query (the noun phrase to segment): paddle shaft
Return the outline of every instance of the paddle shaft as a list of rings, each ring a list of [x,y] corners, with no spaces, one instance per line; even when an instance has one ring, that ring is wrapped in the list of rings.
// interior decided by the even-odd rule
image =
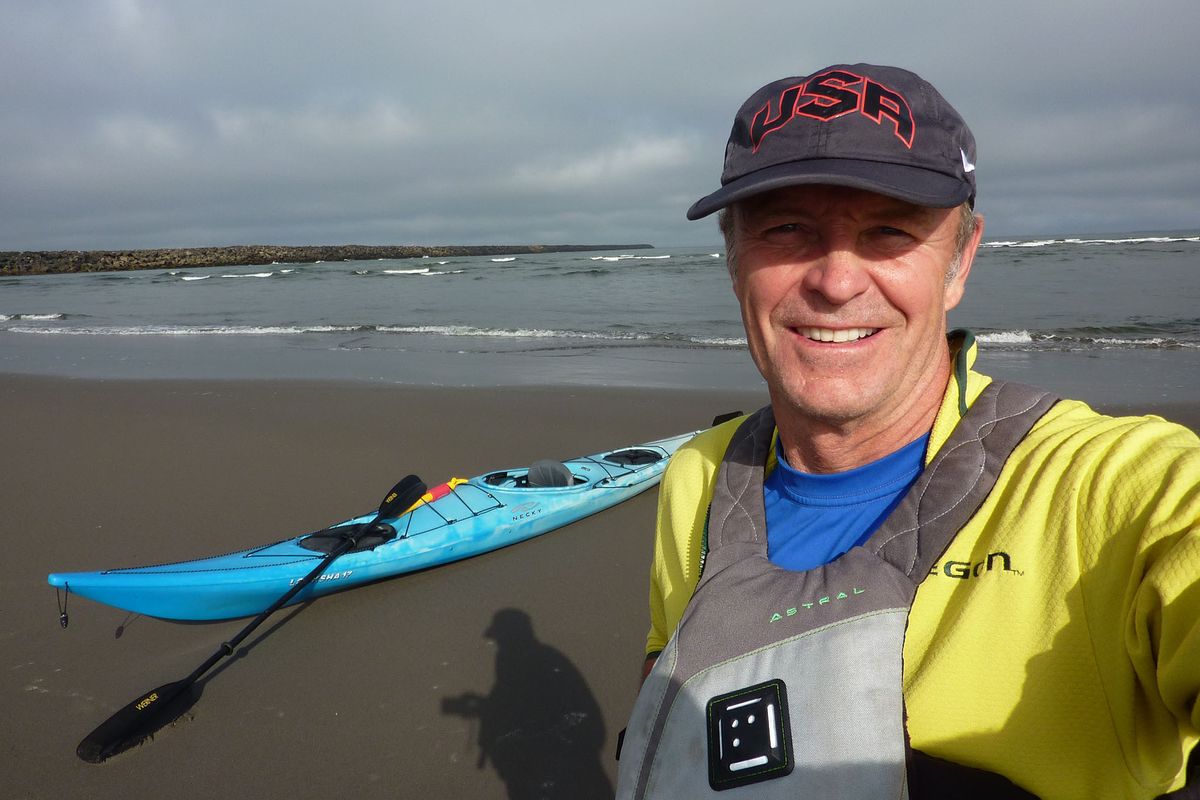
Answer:
[[[233,654],[238,645],[243,641],[264,621],[320,576],[333,561],[355,546],[359,536],[348,536],[335,547],[317,566],[262,612],[235,636],[225,643],[185,679],[181,682],[180,691],[185,690],[223,658]],[[375,521],[361,529],[364,533],[370,530],[378,521],[378,517]]]
[[[321,561],[318,565],[257,616],[234,637],[225,643],[187,677],[179,681],[161,686],[139,697],[112,715],[80,742],[75,753],[84,761],[99,763],[142,742],[187,711],[198,698],[198,694],[192,691],[201,676],[223,658],[234,653],[238,645],[272,614],[291,600],[320,576],[334,560],[353,548],[385,518],[396,517],[415,507],[424,497],[427,487],[416,475],[409,475],[396,484],[385,498],[373,520],[365,526],[347,527],[344,537]]]

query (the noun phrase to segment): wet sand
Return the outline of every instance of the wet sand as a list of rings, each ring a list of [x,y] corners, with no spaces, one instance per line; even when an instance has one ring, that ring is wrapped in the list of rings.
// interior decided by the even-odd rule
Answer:
[[[615,780],[613,749],[636,690],[647,616],[646,589],[656,491],[541,538],[470,560],[344,592],[277,614],[206,680],[202,698],[186,719],[149,743],[95,767],[74,756],[78,741],[115,710],[150,688],[185,676],[246,623],[180,624],[138,617],[73,596],[69,601],[70,627],[62,631],[48,572],[191,558],[268,542],[373,509],[395,480],[413,471],[430,483],[550,457],[564,458],[704,427],[717,412],[753,408],[766,399],[761,394],[582,388],[426,389],[326,383],[207,381],[91,381],[0,375],[0,448],[6,467],[0,487],[0,534],[8,548],[0,596],[0,701],[7,715],[0,734],[0,795],[13,798],[244,797],[603,797]],[[1156,413],[1200,429],[1200,407],[1177,405],[1103,410]]]
[[[568,528],[482,557],[345,592],[276,615],[213,673],[190,719],[100,766],[75,757],[75,746],[93,727],[144,691],[185,676],[246,623],[180,624],[138,617],[73,596],[69,601],[70,627],[62,631],[47,572],[183,559],[236,549],[315,529],[373,508],[394,482],[410,471],[433,483],[546,458],[566,458],[707,426],[715,413],[756,405],[758,396],[591,389],[444,390],[268,382],[80,381],[0,376],[0,449],[7,463],[0,499],[7,568],[0,589],[0,695],[7,719],[0,735],[0,795],[14,798],[245,797],[530,797],[548,782],[544,797],[602,797],[615,777],[614,745],[636,691],[647,617],[646,593],[656,490]]]

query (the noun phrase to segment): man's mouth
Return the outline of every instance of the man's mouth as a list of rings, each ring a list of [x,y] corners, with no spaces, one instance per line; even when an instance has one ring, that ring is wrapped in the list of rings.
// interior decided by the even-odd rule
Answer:
[[[868,337],[878,332],[879,328],[858,328],[836,329],[809,327],[801,327],[793,329],[802,336],[814,341],[830,343],[840,343],[854,341]]]

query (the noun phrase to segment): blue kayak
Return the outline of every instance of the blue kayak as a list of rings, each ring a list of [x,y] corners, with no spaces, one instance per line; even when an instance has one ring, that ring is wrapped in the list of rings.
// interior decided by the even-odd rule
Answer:
[[[535,537],[615,505],[656,485],[674,451],[694,436],[696,432],[565,461],[541,461],[527,467],[496,471],[468,479],[453,479],[427,492],[412,508],[363,537],[355,548],[335,560],[323,574],[291,599],[296,603],[373,581],[470,557]],[[48,583],[72,593],[131,612],[173,620],[218,620],[257,615],[310,572],[344,537],[346,526],[363,526],[375,519],[374,513],[350,519],[329,528],[243,551],[177,563],[48,575]]]

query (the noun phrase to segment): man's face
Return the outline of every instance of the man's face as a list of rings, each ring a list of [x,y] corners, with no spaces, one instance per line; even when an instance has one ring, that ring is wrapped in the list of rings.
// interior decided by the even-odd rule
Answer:
[[[947,373],[946,312],[958,303],[982,230],[980,225],[964,249],[957,276],[946,280],[955,252],[960,210],[925,208],[865,191],[831,186],[799,186],[777,190],[750,198],[732,210],[736,245],[734,285],[753,358],[769,386],[774,403],[782,402],[805,418],[841,425],[862,421],[885,426],[903,423],[913,408],[932,397],[941,398]]]

